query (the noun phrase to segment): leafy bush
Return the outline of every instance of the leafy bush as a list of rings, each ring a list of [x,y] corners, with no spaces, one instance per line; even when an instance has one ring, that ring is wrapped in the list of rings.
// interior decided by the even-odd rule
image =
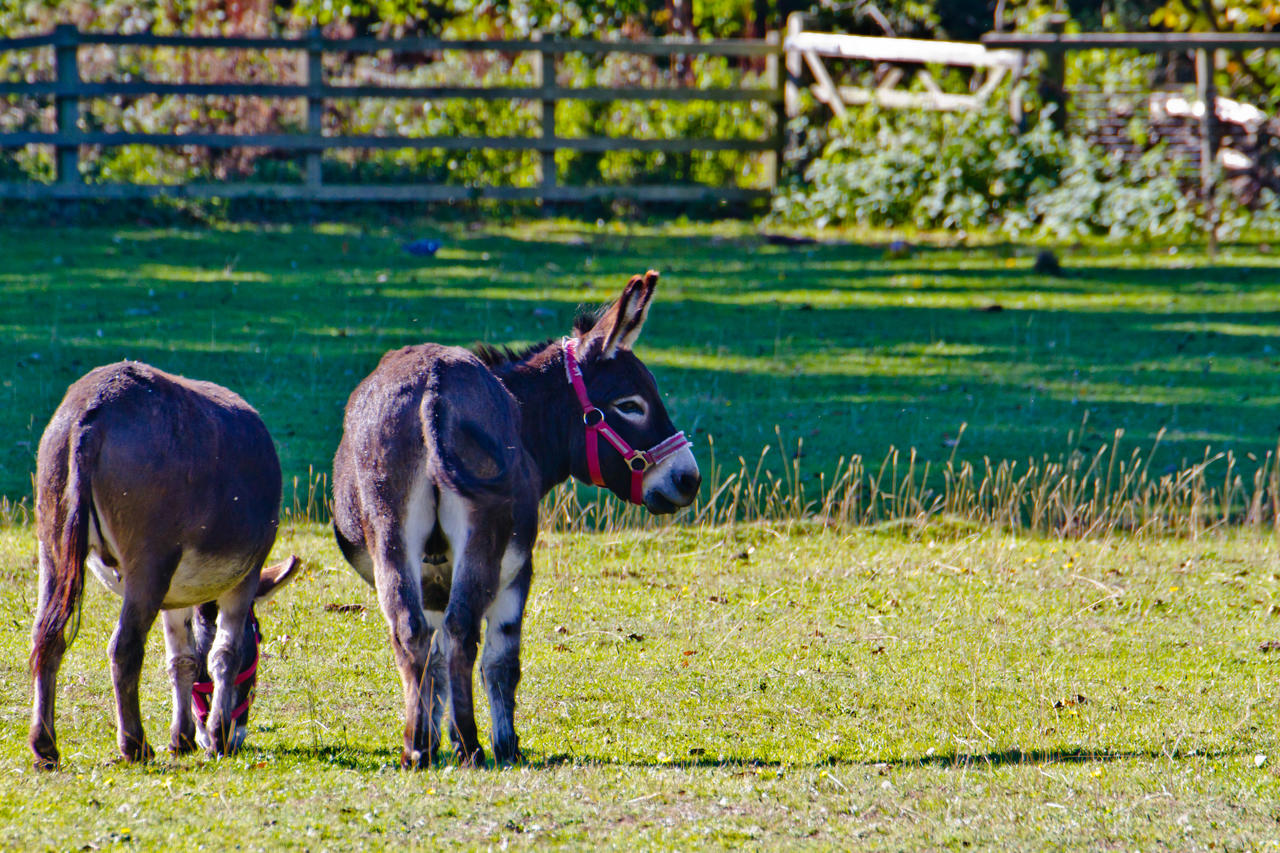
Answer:
[[[1028,133],[1018,134],[1009,117],[996,112],[955,114],[867,111],[833,130],[833,139],[805,171],[805,182],[775,199],[775,216],[793,222],[939,229],[998,228],[1012,235],[1045,235],[1064,239],[1098,235],[1141,238],[1178,237],[1203,228],[1203,213],[1195,197],[1197,184],[1189,169],[1158,145],[1134,160],[1106,153],[1081,138],[1063,135],[1043,115]],[[1226,194],[1218,201],[1227,232],[1239,230],[1249,218]]]
[[[1066,158],[1056,187],[1029,200],[1024,221],[1010,219],[1006,226],[1012,231],[1038,230],[1059,238],[1072,238],[1101,233],[1113,237],[1154,237],[1158,235],[1178,236],[1190,233],[1202,225],[1196,205],[1188,193],[1188,176],[1178,175],[1179,163],[1166,157],[1162,145],[1145,152],[1137,161],[1124,161],[1117,152],[1108,155],[1077,137],[1068,141]]]
[[[1019,136],[1008,117],[997,113],[933,113],[918,111],[885,112],[867,109],[831,134],[835,137],[806,171],[807,185],[777,199],[777,210],[789,218],[821,224],[843,222],[874,226],[913,226],[923,228],[968,228],[1000,221],[1007,211],[1024,208],[1029,197],[1052,188],[1064,158],[1062,140],[1053,133],[1048,122],[1040,122],[1032,132]]]

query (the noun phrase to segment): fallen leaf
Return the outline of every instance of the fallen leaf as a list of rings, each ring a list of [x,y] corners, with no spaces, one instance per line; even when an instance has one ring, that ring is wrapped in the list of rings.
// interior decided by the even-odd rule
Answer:
[[[365,605],[356,603],[344,604],[335,603],[324,604],[324,610],[328,612],[347,613],[353,613],[364,612],[366,609]]]

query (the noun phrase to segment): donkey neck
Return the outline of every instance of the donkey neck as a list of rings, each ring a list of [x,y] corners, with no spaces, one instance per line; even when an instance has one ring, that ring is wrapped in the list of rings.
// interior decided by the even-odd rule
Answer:
[[[520,405],[522,443],[536,464],[540,475],[541,496],[545,496],[552,488],[568,479],[571,473],[571,450],[574,428],[581,425],[580,409],[565,375],[563,346],[558,340],[523,357],[492,366],[492,371],[504,384]]]

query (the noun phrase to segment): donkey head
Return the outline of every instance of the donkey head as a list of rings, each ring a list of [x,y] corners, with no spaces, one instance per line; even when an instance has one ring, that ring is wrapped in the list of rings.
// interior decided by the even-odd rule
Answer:
[[[228,753],[239,749],[246,737],[248,713],[256,694],[257,670],[260,633],[256,617],[251,610],[237,646],[238,672],[233,681],[234,698],[233,729],[227,748]],[[214,601],[196,608],[193,628],[197,669],[192,698],[197,719],[196,738],[201,747],[208,749],[212,746],[206,724],[213,688],[208,666],[208,657],[216,632],[218,606]],[[261,569],[255,603],[264,602],[297,575],[301,562],[296,556],[291,556],[285,562]]]
[[[659,275],[651,270],[643,276],[633,276],[618,299],[593,322],[580,322],[566,348],[566,360],[575,389],[584,410],[585,440],[582,446],[576,446],[571,471],[581,480],[602,485],[657,514],[671,513],[695,500],[702,478],[688,443],[671,422],[652,374],[631,350],[643,326]],[[580,370],[580,380],[573,380],[575,362]]]

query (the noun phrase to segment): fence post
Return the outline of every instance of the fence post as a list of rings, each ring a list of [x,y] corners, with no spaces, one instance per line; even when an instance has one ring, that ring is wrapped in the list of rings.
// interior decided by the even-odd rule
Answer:
[[[1065,86],[1065,53],[1060,44],[1057,49],[1046,50],[1045,63],[1040,76],[1039,93],[1041,102],[1045,104],[1054,104],[1056,108],[1051,119],[1059,131],[1065,131],[1067,119],[1068,98]],[[1063,34],[1068,18],[1065,14],[1052,14],[1047,17],[1047,28],[1049,33],[1059,35]]]
[[[80,115],[79,90],[81,83],[78,64],[79,31],[75,25],[62,24],[55,27],[55,71],[57,88],[55,97],[56,129],[60,136],[78,133]],[[56,183],[62,188],[80,185],[79,162],[79,145],[62,143],[55,146]]]
[[[323,132],[323,119],[324,107],[323,88],[324,84],[323,67],[322,31],[317,27],[312,27],[308,34],[306,49],[305,84],[307,88],[306,107],[306,127],[309,140],[315,142],[316,147],[307,150],[305,157],[305,184],[314,204],[319,197],[322,184],[322,150],[320,143]]]
[[[784,105],[787,118],[792,118],[798,115],[800,109],[799,92],[799,84],[803,69],[803,59],[799,50],[787,50],[784,43],[786,73],[785,78]],[[787,36],[797,35],[803,31],[804,19],[802,13],[793,12],[787,16]]]
[[[1200,118],[1200,143],[1199,158],[1202,201],[1208,226],[1208,251],[1211,257],[1217,252],[1217,230],[1218,220],[1215,193],[1219,128],[1216,112],[1216,87],[1214,81],[1215,51],[1201,48],[1196,51],[1197,94],[1203,108]]]
[[[541,135],[543,142],[551,145],[556,137],[556,100],[552,91],[556,85],[556,56],[549,42],[554,39],[545,39],[542,33],[534,33],[534,40],[540,43],[539,49],[538,84],[542,92],[541,107]],[[541,153],[540,183],[544,204],[546,200],[545,194],[557,184],[555,148],[544,148]]]
[[[766,57],[766,80],[779,99],[774,106],[774,149],[769,170],[769,188],[776,192],[780,186],[787,143],[788,113],[786,106],[786,75],[782,73],[781,54],[783,50],[781,42],[781,36],[777,31],[766,33],[766,41],[777,48]]]

